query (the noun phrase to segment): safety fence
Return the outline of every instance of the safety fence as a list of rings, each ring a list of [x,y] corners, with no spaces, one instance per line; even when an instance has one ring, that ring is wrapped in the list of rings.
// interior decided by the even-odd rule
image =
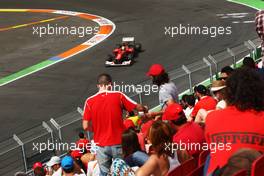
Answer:
[[[18,171],[28,172],[30,176],[32,164],[38,160],[44,163],[48,161],[51,156],[56,155],[62,156],[64,154],[68,151],[68,147],[59,147],[55,144],[69,144],[77,140],[78,136],[77,137],[78,132],[82,130],[81,120],[82,118],[82,109],[78,108],[76,111],[68,113],[58,118],[52,118],[46,122],[43,121],[40,125],[33,128],[21,134],[14,134],[12,139],[0,142],[0,176],[8,176],[13,175]],[[260,46],[261,41],[257,39],[246,41],[242,44],[225,50],[215,54],[211,54],[205,57],[200,60],[189,65],[183,65],[179,68],[169,72],[170,80],[176,84],[179,92],[182,94],[187,93],[192,93],[194,86],[202,82],[205,85],[209,85],[211,81],[218,77],[218,73],[223,66],[232,65],[235,69],[240,65],[241,60],[246,56],[252,56],[256,61],[260,56],[260,52],[258,46]],[[153,109],[158,107],[158,93],[145,94],[144,92],[133,92],[129,94],[132,99]],[[146,85],[151,85],[151,81],[148,80],[137,84],[143,87]]]

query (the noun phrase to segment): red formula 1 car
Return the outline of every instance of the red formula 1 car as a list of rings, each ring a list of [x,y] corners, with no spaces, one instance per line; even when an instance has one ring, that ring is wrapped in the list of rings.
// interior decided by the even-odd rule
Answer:
[[[134,37],[126,37],[122,39],[122,44],[119,44],[113,51],[113,55],[109,55],[109,58],[106,60],[105,65],[108,66],[129,66],[133,64],[134,62],[134,58],[137,57],[138,54],[141,50],[141,44],[137,43],[135,43]]]

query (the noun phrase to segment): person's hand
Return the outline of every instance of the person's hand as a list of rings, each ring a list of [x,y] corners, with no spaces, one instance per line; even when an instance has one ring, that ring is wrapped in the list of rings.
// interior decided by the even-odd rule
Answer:
[[[157,121],[157,120],[161,120],[161,116],[155,116],[154,120]]]
[[[151,112],[147,112],[149,113],[145,113],[145,117],[148,118],[153,118],[155,115]]]
[[[144,111],[146,114],[149,110],[148,106],[144,106]]]

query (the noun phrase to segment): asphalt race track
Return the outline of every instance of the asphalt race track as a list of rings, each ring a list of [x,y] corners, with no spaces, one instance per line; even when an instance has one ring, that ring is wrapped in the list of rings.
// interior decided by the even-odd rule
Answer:
[[[115,32],[108,38],[100,44],[65,61],[54,65],[4,86],[0,87],[0,142],[16,133],[20,133],[39,124],[44,120],[48,120],[52,117],[54,118],[75,110],[77,106],[82,106],[88,96],[96,92],[96,78],[99,73],[106,72],[111,74],[115,80],[127,83],[136,83],[147,79],[145,74],[149,66],[153,63],[162,63],[169,70],[179,67],[183,64],[189,64],[211,53],[219,52],[227,47],[239,44],[246,40],[256,38],[254,23],[242,24],[233,24],[234,18],[221,18],[216,14],[241,13],[248,13],[244,20],[253,20],[255,11],[247,7],[227,2],[223,0],[219,1],[211,0],[135,0],[131,1],[115,0],[59,0],[55,1],[51,0],[1,0],[0,8],[53,9],[66,10],[90,13],[102,16],[114,22],[116,26]],[[0,60],[0,77],[9,72],[13,72],[24,66],[17,63],[34,64],[34,56],[40,56],[47,58],[77,43],[81,43],[83,39],[66,39],[54,40],[53,44],[51,39],[40,41],[29,33],[25,34],[13,31],[0,33],[1,48],[5,48],[14,54],[8,60],[7,53],[1,53]],[[142,44],[145,51],[138,56],[136,64],[131,67],[121,68],[104,68],[104,61],[115,45],[120,42],[123,36],[133,36]],[[189,24],[199,26],[232,26],[232,34],[213,38],[209,36],[195,35],[176,36],[172,38],[165,34],[164,26],[177,26],[181,24]],[[1,14],[0,25],[5,26],[17,24],[14,19]],[[33,51],[24,55],[19,54],[24,43],[32,43]],[[43,44],[48,40],[48,47]],[[77,23],[73,20],[66,23]],[[5,68],[5,72],[1,72],[1,68]]]

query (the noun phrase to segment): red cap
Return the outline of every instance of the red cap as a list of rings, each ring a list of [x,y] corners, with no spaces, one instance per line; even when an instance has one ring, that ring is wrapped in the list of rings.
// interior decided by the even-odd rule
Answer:
[[[149,130],[154,122],[154,120],[151,120],[147,122],[143,124],[142,123],[141,129],[141,131],[146,139],[147,135],[148,137],[149,131]]]
[[[135,128],[135,126],[132,120],[128,119],[126,119],[126,121],[125,119],[123,123],[125,127],[125,129],[134,128]]]
[[[162,120],[177,120],[179,117],[179,113],[181,113],[183,111],[182,106],[177,103],[174,103],[170,105],[166,108],[164,114],[163,112]]]
[[[161,74],[165,72],[165,71],[164,67],[160,64],[153,64],[150,68],[148,72],[147,71],[147,76],[156,76]]]
[[[38,167],[42,168],[43,166],[41,162],[38,162],[34,163],[32,170],[33,169],[34,170]]]
[[[76,149],[76,150],[71,151],[71,156],[76,159],[79,158],[83,157],[82,156],[82,152],[80,150]]]

